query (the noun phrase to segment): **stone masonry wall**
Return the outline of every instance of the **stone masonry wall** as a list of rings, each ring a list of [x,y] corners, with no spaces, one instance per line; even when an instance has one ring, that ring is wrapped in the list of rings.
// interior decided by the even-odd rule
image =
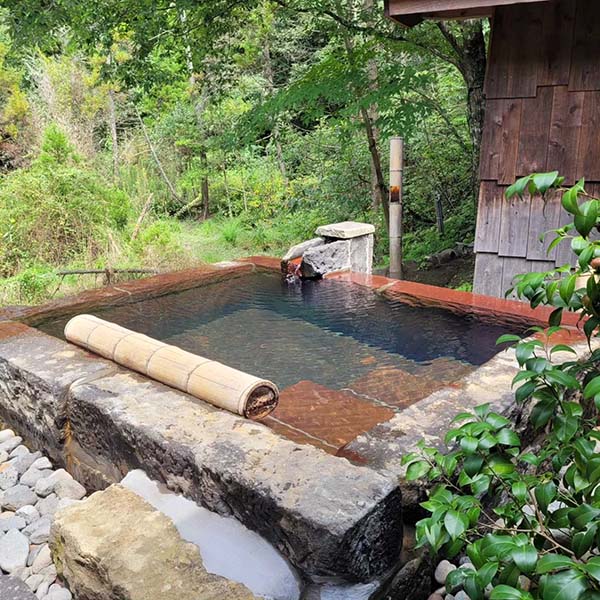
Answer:
[[[67,343],[20,324],[0,322],[0,418],[13,427],[34,449],[43,449],[55,461],[62,464],[89,488],[102,488],[118,480],[132,468],[141,468],[176,491],[221,514],[231,515],[269,540],[308,578],[338,577],[351,581],[366,581],[387,571],[398,561],[402,537],[401,496],[396,479],[326,454],[313,447],[298,445],[281,437],[261,425],[218,410],[175,390],[131,373]]]

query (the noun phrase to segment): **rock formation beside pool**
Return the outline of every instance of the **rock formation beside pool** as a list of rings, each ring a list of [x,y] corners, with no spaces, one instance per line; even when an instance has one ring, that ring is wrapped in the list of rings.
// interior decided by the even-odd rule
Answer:
[[[290,264],[295,264],[299,267],[294,269],[304,278],[309,279],[320,278],[330,273],[349,270],[354,272],[371,273],[373,258],[374,234],[374,226],[370,224],[347,221],[318,227],[316,233],[317,237],[291,247],[282,260],[282,269],[285,273],[290,272]]]
[[[197,546],[182,541],[172,521],[134,493],[118,485],[113,485],[104,491],[95,493],[84,502],[58,512],[52,528],[51,546],[58,572],[68,583],[78,600],[113,600],[118,589],[118,597],[124,600],[147,600],[151,599],[172,600],[252,600],[256,598],[245,586],[206,572]]]

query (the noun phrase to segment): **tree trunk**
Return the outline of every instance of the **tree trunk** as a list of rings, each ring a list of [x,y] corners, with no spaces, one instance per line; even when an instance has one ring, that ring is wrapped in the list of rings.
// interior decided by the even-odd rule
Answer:
[[[198,94],[196,73],[191,46],[187,41],[187,15],[184,9],[178,13],[180,21],[182,26],[184,38],[186,43],[185,48],[186,63],[188,69],[190,90],[198,129],[202,133],[204,111],[208,101],[207,86],[203,85],[201,92]],[[206,150],[203,147],[200,152],[201,162],[203,166],[204,174],[201,181],[201,193],[203,209],[203,218],[205,219],[209,217],[210,197],[210,193],[209,182],[207,172],[208,163]]]
[[[270,97],[273,93],[275,88],[274,76],[272,64],[269,35],[267,31],[263,44],[263,73],[267,86],[267,92]],[[286,187],[289,183],[286,164],[284,159],[280,136],[280,126],[277,116],[272,129],[272,137],[275,147],[278,166]]]
[[[376,163],[371,158],[371,183],[372,209],[376,214],[381,208],[384,203],[384,199],[378,178]],[[380,133],[377,123],[379,116],[377,104],[371,104],[368,109],[369,118],[372,124],[374,142],[376,147],[379,147]],[[370,59],[367,66],[370,85],[370,90],[375,93],[378,89],[378,68],[376,59]],[[364,0],[364,10],[368,15],[373,9],[373,0]],[[369,21],[368,25],[373,25]]]
[[[138,108],[134,105],[135,110],[145,139],[150,150],[152,156],[157,166],[162,177],[166,184],[174,200],[180,203],[181,201],[173,185],[165,171],[161,162],[151,141],[144,123]]]
[[[113,182],[116,183],[119,179],[119,154],[117,130],[116,119],[116,110],[114,94],[114,90],[111,88],[108,92],[108,117],[112,143],[113,176]]]
[[[366,108],[361,108],[361,114],[367,138],[374,178],[374,183],[377,189],[377,194],[382,200],[382,204],[384,211],[384,215],[386,226],[389,222],[388,188],[385,182],[381,163],[381,159],[375,134],[373,124]]]
[[[202,180],[201,187],[201,192],[203,212],[203,219],[205,220],[209,217],[210,213],[210,204],[209,183],[208,179],[205,175]],[[200,155],[201,157],[201,162],[204,170],[206,173],[207,165],[207,156],[206,151],[202,150]]]
[[[382,204],[384,211],[385,222],[387,227],[389,223],[388,189],[385,181],[381,164],[381,160],[372,120],[366,107],[360,107],[360,115],[363,122],[368,144],[374,178],[374,182],[382,199]],[[348,59],[350,63],[354,63],[352,43],[347,31],[343,31],[343,36]],[[355,89],[357,96],[360,96],[361,90]]]
[[[479,21],[475,26],[463,25],[469,34],[465,36],[463,59],[463,74],[467,87],[467,109],[468,121],[473,149],[473,184],[475,200],[477,199],[479,183],[479,165],[485,114],[485,107],[484,84],[487,61],[486,48],[481,24]]]

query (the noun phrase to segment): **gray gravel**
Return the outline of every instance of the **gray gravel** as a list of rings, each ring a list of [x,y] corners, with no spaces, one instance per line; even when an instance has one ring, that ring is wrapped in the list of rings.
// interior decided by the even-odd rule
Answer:
[[[447,593],[445,586],[447,577],[450,573],[459,567],[447,560],[443,560],[438,563],[434,573],[434,577],[436,584],[441,586],[429,596],[428,600],[471,600],[464,590],[455,590],[453,594]],[[468,559],[463,559],[458,563],[465,568],[474,568]]]
[[[58,579],[48,543],[48,539],[54,514],[60,508],[79,501],[85,496],[86,490],[63,469],[54,470],[51,461],[37,452],[32,452],[23,444],[23,440],[10,429],[2,429],[0,433],[0,598],[11,582],[24,584],[37,600],[73,600],[70,592]]]

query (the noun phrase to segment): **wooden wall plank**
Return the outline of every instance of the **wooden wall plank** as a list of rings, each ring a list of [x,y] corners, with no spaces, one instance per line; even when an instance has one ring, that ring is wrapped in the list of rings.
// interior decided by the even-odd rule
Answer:
[[[492,99],[487,101],[485,113],[480,156],[479,174],[481,180],[498,180],[500,150],[501,130],[502,125],[500,104],[501,105],[503,100]]]
[[[522,99],[499,99],[487,101],[484,128],[480,158],[480,180],[496,180],[503,184],[511,184],[515,181],[517,155],[519,140],[519,132],[521,121]]]
[[[584,92],[570,92],[566,86],[558,86],[554,88],[554,92],[546,171],[558,170],[565,178],[565,185],[574,185],[577,175],[577,159],[583,112]]]
[[[545,6],[521,4],[517,6],[503,9],[510,13],[512,17],[511,36],[512,41],[511,54],[511,63],[509,71],[508,97],[517,98],[535,97],[537,93],[538,77],[542,55],[542,46],[538,41],[542,39],[543,25],[543,17]]]
[[[517,275],[531,272],[531,268],[532,262],[524,258],[504,257],[506,258],[500,259],[502,262],[502,274],[501,295],[504,296],[508,290],[514,285],[514,277]],[[516,294],[513,293],[506,297],[516,299]]]
[[[522,200],[518,197],[514,197],[509,200],[505,200],[502,206],[502,212],[500,229],[499,250],[499,255],[517,258],[525,258],[527,255],[527,251],[529,231],[530,209],[531,204],[530,200],[526,198]]]
[[[541,65],[541,43],[527,43],[528,40],[542,40],[544,5],[519,4],[515,6],[496,8],[494,16],[492,41],[485,86],[486,98],[515,98],[536,97],[538,83],[537,78]]]
[[[504,188],[499,187],[495,182],[491,182],[483,181],[480,186],[475,242],[474,248],[476,252],[498,252],[500,227],[502,211],[502,205],[504,201]]]
[[[484,92],[487,98],[488,102],[493,99],[505,98],[507,91],[509,66],[511,57],[511,38],[508,32],[510,16],[506,11],[496,10],[491,20],[492,25],[490,45],[488,60],[484,85]]]
[[[570,79],[572,44],[576,10],[576,0],[561,0],[544,6],[542,47],[540,69],[538,76],[538,85],[542,86],[551,85],[568,85]]]
[[[386,14],[390,16],[425,13],[434,15],[440,12],[479,9],[492,9],[497,6],[514,4],[528,2],[546,2],[549,0],[388,0],[386,3]]]
[[[480,160],[480,180],[495,180],[502,184],[512,184],[516,176],[516,165],[519,140],[519,133],[521,122],[522,99],[495,99],[487,102]]]
[[[578,152],[577,179],[584,177],[589,181],[600,181],[600,91],[586,92],[583,104],[582,123]]]
[[[548,254],[548,247],[556,235],[546,235],[542,242],[539,238],[551,230],[557,228],[562,209],[561,202],[561,194],[557,192],[547,194],[545,200],[541,196],[537,196],[531,199],[531,206],[529,222],[529,230],[527,252],[527,259],[535,261],[551,261],[553,265],[556,257],[556,247]]]
[[[598,0],[578,0],[574,32],[571,73],[569,86],[572,91],[589,91],[600,90],[599,50],[600,46],[600,11],[598,5]]]
[[[543,172],[546,168],[548,144],[552,114],[553,96],[554,87],[539,87],[536,98],[525,98],[522,102],[522,113],[520,125],[519,144],[516,165],[516,174],[518,178],[537,172]]]
[[[475,293],[497,297],[502,296],[502,281],[503,259],[494,253],[479,253],[476,257],[476,261],[473,288]]]
[[[516,178],[516,167],[519,142],[519,133],[521,125],[522,103],[521,99],[503,101],[504,106],[501,118],[500,144],[500,157],[498,171],[498,182],[501,184],[513,184]]]

